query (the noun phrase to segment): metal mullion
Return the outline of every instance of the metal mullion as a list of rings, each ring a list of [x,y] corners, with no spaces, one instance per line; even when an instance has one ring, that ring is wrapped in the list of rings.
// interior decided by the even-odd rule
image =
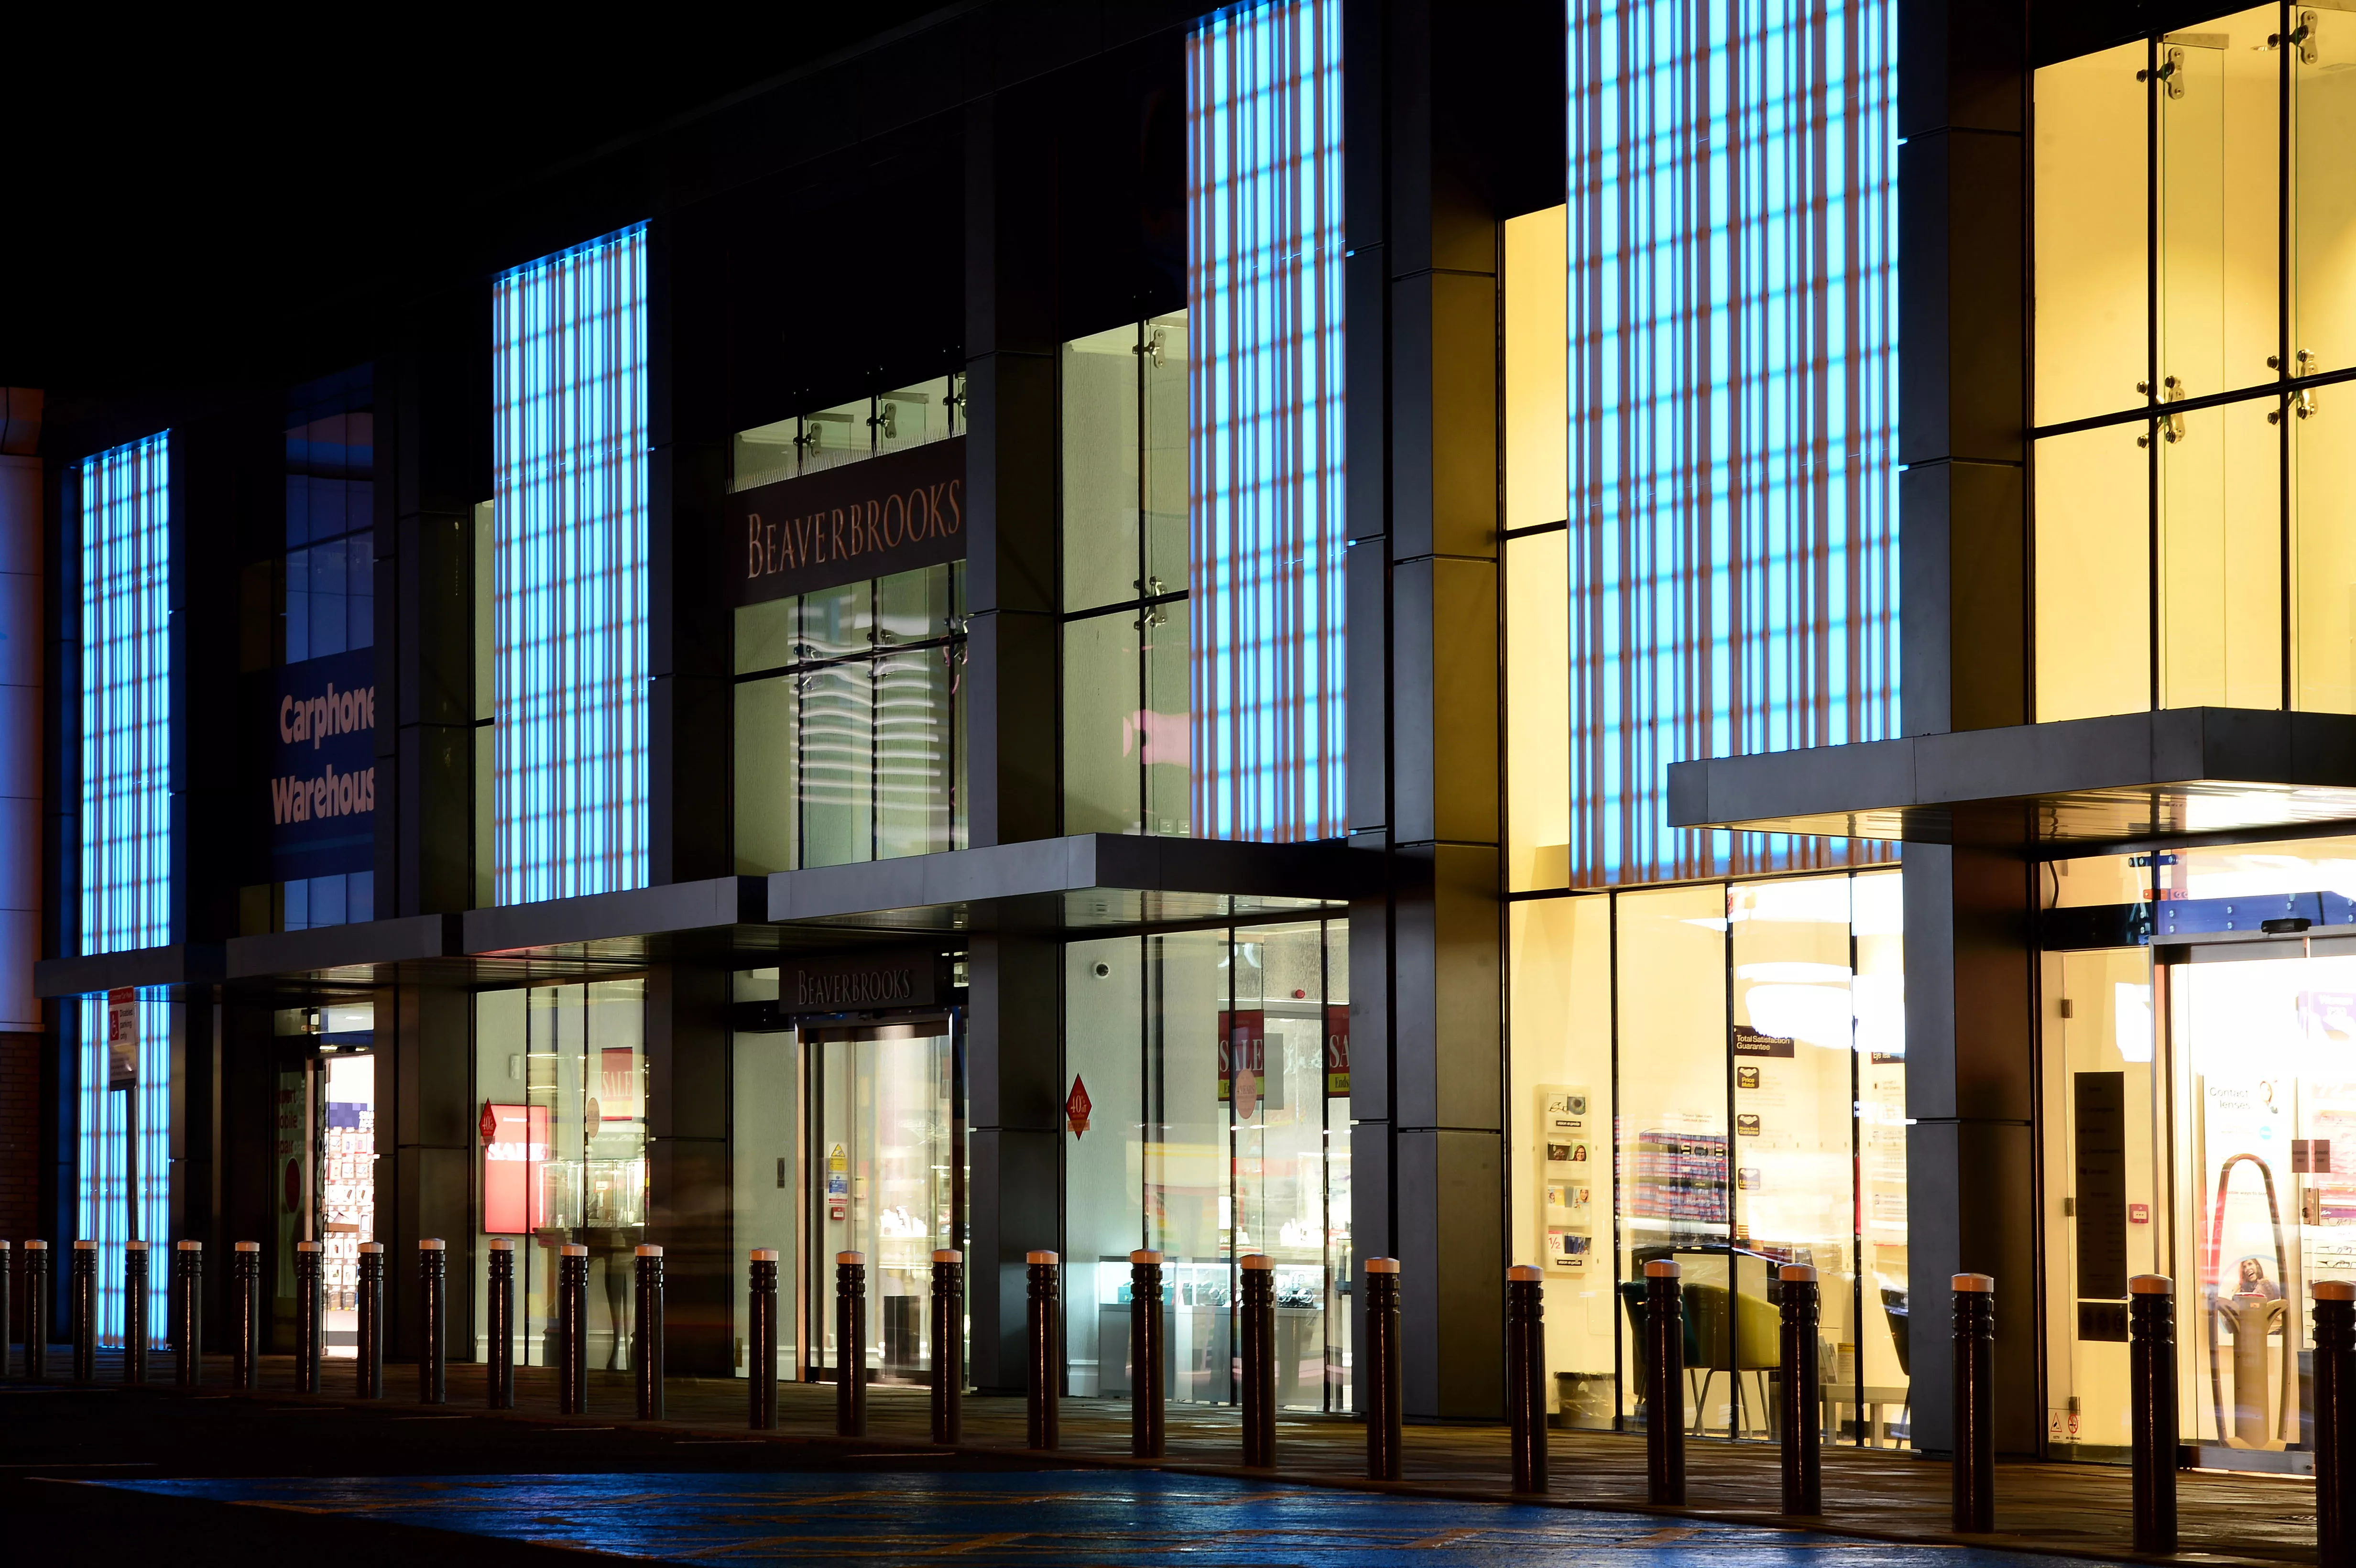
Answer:
[[[2147,418],[2153,421],[2146,441],[2147,489],[2147,589],[2148,707],[2156,711],[2161,705],[2160,507],[2161,467],[2157,417],[2160,387],[2159,335],[2162,306],[2160,267],[2160,215],[2162,144],[2160,132],[2159,38],[2157,34],[2147,38]]]

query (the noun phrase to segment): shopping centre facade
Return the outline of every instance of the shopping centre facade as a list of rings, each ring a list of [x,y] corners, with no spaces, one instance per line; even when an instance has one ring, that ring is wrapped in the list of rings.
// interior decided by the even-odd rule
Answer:
[[[1230,1402],[1237,1259],[1275,1258],[1282,1404],[1348,1412],[1362,1262],[1400,1258],[1411,1417],[1500,1416],[1505,1266],[1544,1268],[1552,1407],[1565,1426],[1640,1425],[1627,1288],[1656,1257],[1684,1264],[1699,1430],[1764,1438],[1775,1375],[1771,1265],[1820,1269],[1828,1439],[1944,1448],[1948,1275],[1997,1277],[1999,1445],[2062,1459],[2125,1456],[2126,1277],[2176,1278],[2187,1427],[2205,1464],[2303,1468],[2308,1284],[2355,1267],[2356,962],[2356,192],[2330,160],[2356,129],[2356,11],[2074,5],[2002,19],[1917,1],[1487,8],[1291,0],[1226,9],[1113,5],[1046,29],[1020,5],[959,5],[544,176],[450,270],[408,278],[401,306],[273,345],[270,391],[8,393],[5,535],[18,882],[0,919],[22,960],[0,1022],[40,1040],[39,1232],[96,1239],[112,1282],[125,1240],[260,1240],[285,1345],[296,1240],[323,1241],[337,1316],[362,1240],[388,1245],[394,1354],[412,1351],[416,1242],[447,1241],[460,1360],[484,1353],[488,1241],[516,1244],[522,1360],[546,1360],[555,1246],[591,1248],[593,1365],[626,1360],[632,1249],[666,1248],[671,1370],[744,1376],[746,1249],[780,1251],[782,1376],[833,1378],[830,1254],[869,1257],[869,1377],[929,1376],[928,1256],[964,1251],[972,1383],[1018,1389],[1026,1251],[1062,1254],[1066,1392],[1125,1392],[1129,1251],[1169,1256],[1171,1398]]]

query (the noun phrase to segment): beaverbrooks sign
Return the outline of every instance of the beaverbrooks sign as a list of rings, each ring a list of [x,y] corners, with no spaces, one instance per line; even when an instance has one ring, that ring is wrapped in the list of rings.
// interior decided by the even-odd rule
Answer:
[[[727,498],[731,604],[744,605],[965,559],[965,438],[956,436],[737,493]]]

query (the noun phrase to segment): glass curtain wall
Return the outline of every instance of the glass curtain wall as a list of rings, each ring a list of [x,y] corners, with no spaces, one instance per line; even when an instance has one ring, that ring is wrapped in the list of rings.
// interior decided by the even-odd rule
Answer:
[[[1277,925],[1129,936],[1066,944],[1065,978],[1067,1094],[1087,1111],[1067,1116],[1065,1130],[1065,1273],[1066,1389],[1072,1395],[1121,1397],[1131,1388],[1130,1253],[1144,1247],[1163,1253],[1168,1398],[1176,1403],[1232,1403],[1237,1259],[1263,1252],[1276,1264],[1278,1402],[1284,1408],[1333,1412],[1351,1408],[1348,1285],[1352,1276],[1346,925],[1312,921]]]
[[[2356,376],[2356,211],[2343,155],[2356,124],[2356,14],[2269,4],[2040,69],[2035,75],[2036,356],[2034,452],[2037,715],[2040,721],[2184,705],[2356,712],[2356,448],[2346,423],[2356,403],[2334,390]]]
[[[960,372],[740,432],[734,436],[732,490],[741,491],[964,433],[964,373]]]
[[[2175,1280],[2179,1410],[2201,1465],[2305,1472],[2313,1468],[2311,1285],[2356,1276],[2356,838],[2318,838],[2289,843],[2210,846],[2054,862],[2045,867],[2041,1019],[2043,1240],[2047,1279],[2048,1443],[2057,1456],[2125,1463],[2128,1450],[2126,1279],[2155,1272]]]
[[[1180,312],[1068,342],[1062,349],[1062,535],[1064,633],[1064,816],[1066,831],[1191,835],[1187,355],[1186,315]]]
[[[591,1367],[621,1370],[629,1365],[634,1249],[646,1240],[648,1192],[644,979],[631,978],[482,992],[477,997],[477,1211],[476,1339],[477,1360],[487,1347],[487,1238],[504,1235],[514,1246],[517,1301],[515,1358],[518,1365],[554,1365],[558,1248],[571,1243],[589,1248],[588,1358]]]
[[[1512,1253],[1545,1269],[1551,1409],[1563,1425],[1630,1430],[1645,1422],[1638,1370],[1644,1264],[1665,1257],[1680,1262],[1686,1288],[1689,1416],[1696,1433],[1767,1440],[1780,1399],[1777,1265],[1793,1261],[1815,1265],[1822,1284],[1822,1386],[1809,1393],[1826,1441],[1899,1447],[1910,1434],[1901,872],[1888,871],[1686,885],[1512,903]]]
[[[951,562],[739,608],[735,613],[735,701],[736,862],[742,875],[882,859],[964,848],[967,835],[965,668],[968,652],[963,562]]]

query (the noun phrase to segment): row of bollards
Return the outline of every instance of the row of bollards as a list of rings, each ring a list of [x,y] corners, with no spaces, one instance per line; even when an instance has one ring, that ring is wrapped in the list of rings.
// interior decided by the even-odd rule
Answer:
[[[2158,1555],[2177,1550],[2178,1419],[2173,1281],[2140,1275],[2130,1282],[2129,1347],[2134,1549]],[[2313,1392],[2319,1546],[2328,1564],[2356,1557],[2356,1282],[2316,1282]],[[1951,1528],[1963,1534],[1994,1530],[1994,1278],[1983,1274],[1953,1276]],[[1641,1335],[1648,1502],[1675,1508],[1687,1502],[1684,1307],[1679,1264],[1658,1258],[1645,1263]],[[1505,1360],[1513,1490],[1543,1495],[1548,1483],[1542,1272],[1519,1264],[1507,1271]],[[1367,1477],[1394,1482],[1402,1477],[1398,1262],[1365,1261],[1363,1353]],[[1276,1463],[1274,1260],[1257,1253],[1237,1260],[1242,1462],[1250,1468]],[[1130,1354],[1132,1455],[1142,1459],[1165,1455],[1163,1255],[1142,1249],[1130,1254]],[[1026,1254],[1026,1446],[1044,1452],[1059,1447],[1059,1255],[1043,1251]],[[965,1278],[962,1254],[948,1249],[932,1253],[932,1438],[945,1445],[960,1440]],[[836,1254],[835,1372],[839,1434],[866,1433],[866,1258],[850,1251]],[[777,1426],[777,1253],[754,1250],[749,1267],[750,1425],[759,1431]],[[560,1247],[555,1321],[561,1409],[573,1415],[587,1410],[587,1248]],[[663,1418],[664,1252],[641,1245],[633,1262],[637,1309],[632,1354],[639,1419]],[[16,1250],[0,1242],[0,1375],[5,1375],[14,1272],[24,1274],[25,1375],[47,1376],[49,1247],[31,1240]],[[1791,1264],[1779,1268],[1779,1364],[1788,1391],[1817,1387],[1820,1298],[1815,1269]],[[1821,1424],[1812,1398],[1784,1397],[1778,1409],[1783,1513],[1822,1516]],[[441,1240],[420,1241],[418,1401],[446,1401],[447,1254]],[[514,1243],[498,1237],[488,1243],[487,1404],[514,1408]],[[263,1303],[258,1243],[234,1243],[229,1288],[233,1387],[257,1390]],[[177,1385],[200,1385],[204,1245],[184,1240],[174,1246],[169,1301]],[[369,1400],[384,1396],[384,1246],[359,1244],[355,1393]],[[325,1310],[321,1243],[294,1246],[295,1387],[321,1392]],[[95,1381],[99,1296],[96,1243],[80,1240],[71,1247],[67,1292],[72,1381]],[[150,1245],[132,1241],[123,1249],[123,1381],[142,1384],[147,1376]]]

